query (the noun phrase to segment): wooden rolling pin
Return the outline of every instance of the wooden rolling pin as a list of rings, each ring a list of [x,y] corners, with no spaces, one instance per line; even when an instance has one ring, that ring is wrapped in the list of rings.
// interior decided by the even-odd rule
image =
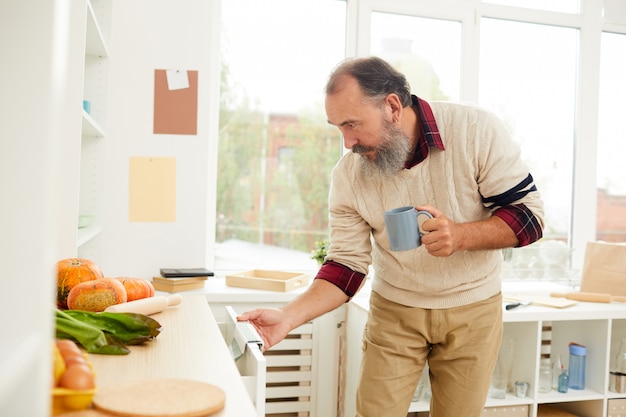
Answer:
[[[613,296],[609,294],[600,293],[578,292],[570,292],[566,293],[551,293],[549,296],[559,298],[564,298],[572,300],[587,302],[597,302],[601,303],[622,302],[626,302],[626,296]]]
[[[155,296],[109,306],[104,310],[107,312],[113,312],[136,313],[146,315],[156,314],[165,310],[168,306],[172,306],[180,304],[182,300],[182,296],[179,294],[175,294],[167,297],[163,296]]]

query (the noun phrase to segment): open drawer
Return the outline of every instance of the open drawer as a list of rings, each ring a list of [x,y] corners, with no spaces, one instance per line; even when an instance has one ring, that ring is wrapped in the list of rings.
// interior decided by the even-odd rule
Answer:
[[[254,328],[250,323],[236,321],[237,314],[231,306],[225,306],[226,312],[225,323],[219,323],[220,329],[225,340],[230,349],[232,355],[247,390],[256,408],[258,417],[265,417],[266,364],[266,360],[263,354],[263,344],[262,340]]]

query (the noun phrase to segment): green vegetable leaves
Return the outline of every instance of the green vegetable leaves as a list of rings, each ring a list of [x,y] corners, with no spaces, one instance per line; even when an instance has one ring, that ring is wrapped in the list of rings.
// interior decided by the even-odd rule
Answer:
[[[56,309],[56,337],[61,338],[71,339],[81,344],[89,353],[123,355],[131,352],[125,345],[134,345],[144,343],[158,336],[161,330],[161,326],[156,320],[144,315],[132,313],[124,313],[102,312],[98,313],[75,310],[63,311]]]

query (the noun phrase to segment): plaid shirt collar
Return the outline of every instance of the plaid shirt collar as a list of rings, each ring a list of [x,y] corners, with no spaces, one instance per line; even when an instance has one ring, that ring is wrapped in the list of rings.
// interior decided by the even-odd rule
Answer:
[[[420,120],[421,126],[420,135],[415,153],[412,161],[406,164],[404,168],[409,169],[426,159],[429,152],[429,147],[434,147],[441,150],[445,150],[440,134],[437,127],[435,119],[430,106],[426,101],[421,99],[414,95],[412,95],[412,106],[416,108]]]

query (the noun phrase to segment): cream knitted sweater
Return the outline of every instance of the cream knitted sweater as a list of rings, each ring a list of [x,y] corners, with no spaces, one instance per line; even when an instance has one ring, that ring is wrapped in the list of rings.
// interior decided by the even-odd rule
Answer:
[[[373,265],[372,289],[388,299],[409,306],[440,309],[461,306],[485,299],[501,291],[500,271],[502,258],[501,250],[459,251],[447,257],[430,256],[423,247],[403,252],[394,252],[390,250],[384,222],[384,211],[401,206],[429,204],[437,208],[453,221],[459,223],[470,222],[488,218],[497,207],[489,209],[483,205],[482,198],[500,195],[523,181],[529,174],[528,168],[520,159],[520,152],[503,123],[492,114],[480,108],[443,102],[430,103],[445,150],[430,148],[428,157],[421,163],[390,178],[373,178],[365,176],[359,167],[358,154],[346,153],[333,169],[329,200],[331,243],[327,258],[362,273],[367,273],[369,265]],[[543,211],[539,193],[535,190],[514,203],[524,203],[543,226]]]

